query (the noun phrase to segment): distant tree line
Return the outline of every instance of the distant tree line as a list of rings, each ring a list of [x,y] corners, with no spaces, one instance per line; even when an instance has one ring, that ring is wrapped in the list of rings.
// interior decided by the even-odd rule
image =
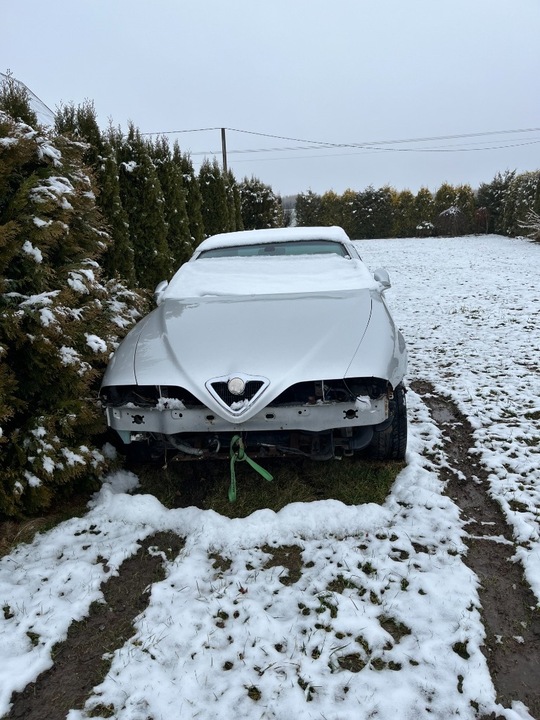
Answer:
[[[329,190],[321,195],[309,191],[296,196],[295,217],[297,226],[340,225],[353,239],[426,236],[436,235],[453,236],[474,233],[495,233],[513,236],[529,233],[533,238],[538,238],[540,209],[540,172],[507,172],[497,174],[491,183],[482,183],[476,192],[468,185],[454,186],[444,182],[434,194],[425,187],[414,194],[408,190],[398,191],[388,186],[377,189],[371,186],[362,191],[346,190],[341,196]]]

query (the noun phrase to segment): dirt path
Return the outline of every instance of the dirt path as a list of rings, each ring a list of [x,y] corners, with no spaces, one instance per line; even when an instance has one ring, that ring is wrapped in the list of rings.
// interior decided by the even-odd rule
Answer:
[[[434,393],[433,389],[427,382],[414,382],[411,388],[423,397],[444,437],[444,449],[452,469],[441,468],[441,477],[448,482],[447,493],[459,507],[466,522],[468,552],[464,562],[479,576],[481,584],[479,591],[486,634],[486,640],[483,648],[497,693],[498,702],[508,708],[514,699],[523,702],[534,717],[540,718],[540,615],[536,608],[536,599],[524,579],[521,565],[512,561],[515,550],[511,531],[499,506],[488,494],[488,473],[468,452],[473,447],[472,428],[469,422],[450,401]]]
[[[54,664],[51,669],[43,673],[23,691],[14,695],[10,713],[4,717],[8,720],[64,720],[70,709],[81,709],[93,688],[102,681],[110,665],[102,656],[122,646],[134,633],[133,620],[147,607],[150,597],[148,587],[164,578],[163,554],[169,558],[175,557],[183,545],[183,539],[172,533],[157,533],[143,541],[138,552],[123,563],[118,574],[103,585],[104,603],[92,603],[88,618],[71,624],[66,641],[57,645],[53,650]],[[101,707],[101,714],[106,717],[110,716],[108,707]]]

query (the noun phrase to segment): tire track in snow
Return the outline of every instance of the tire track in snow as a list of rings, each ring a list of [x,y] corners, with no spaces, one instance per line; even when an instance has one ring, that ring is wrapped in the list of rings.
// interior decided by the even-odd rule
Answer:
[[[511,530],[498,503],[488,495],[488,471],[469,454],[474,445],[472,427],[467,419],[450,400],[435,393],[431,384],[424,381],[411,382],[411,388],[421,396],[443,434],[443,450],[448,460],[448,466],[441,467],[441,478],[447,482],[446,492],[458,506],[466,523],[468,550],[465,563],[478,575],[480,583],[479,592],[486,635],[483,649],[497,694],[497,701],[508,708],[513,700],[522,701],[536,718],[540,718],[540,686],[538,681],[540,665],[540,617],[535,596],[525,581],[521,565],[514,560],[515,548]]]
[[[11,711],[2,720],[64,720],[70,709],[83,707],[88,696],[108,671],[109,664],[104,656],[110,655],[133,635],[133,621],[148,605],[150,598],[149,585],[163,578],[163,558],[176,557],[184,543],[183,538],[171,533],[158,532],[141,541],[139,551],[121,564],[118,574],[102,585],[104,603],[93,603],[88,617],[72,623],[66,640],[56,646],[53,653],[54,665],[26,687],[22,692],[13,694]]]

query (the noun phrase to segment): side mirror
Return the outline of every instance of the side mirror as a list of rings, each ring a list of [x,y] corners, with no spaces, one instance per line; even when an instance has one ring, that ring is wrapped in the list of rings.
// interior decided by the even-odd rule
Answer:
[[[374,277],[375,281],[381,285],[381,291],[383,292],[390,288],[391,284],[388,272],[385,268],[379,268],[374,271]]]
[[[153,297],[156,305],[160,304],[162,300],[162,296],[164,292],[167,288],[169,284],[167,280],[163,280],[156,286]]]

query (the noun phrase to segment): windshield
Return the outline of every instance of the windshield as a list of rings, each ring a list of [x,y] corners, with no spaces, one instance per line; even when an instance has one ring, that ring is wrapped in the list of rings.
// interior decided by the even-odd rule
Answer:
[[[295,240],[297,241],[240,245],[210,249],[202,252],[197,259],[205,258],[264,256],[305,255],[334,254],[343,257],[350,257],[344,245],[338,242],[323,240]]]

